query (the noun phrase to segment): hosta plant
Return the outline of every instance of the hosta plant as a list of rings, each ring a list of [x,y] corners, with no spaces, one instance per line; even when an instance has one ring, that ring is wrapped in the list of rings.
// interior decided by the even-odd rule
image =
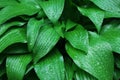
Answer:
[[[120,78],[120,18],[120,0],[0,0],[0,80],[119,80]]]

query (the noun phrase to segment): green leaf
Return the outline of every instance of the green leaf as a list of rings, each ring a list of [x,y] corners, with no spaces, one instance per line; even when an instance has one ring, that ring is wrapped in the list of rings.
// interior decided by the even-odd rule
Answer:
[[[33,55],[34,63],[35,63],[44,56],[55,46],[58,41],[60,37],[56,31],[52,28],[52,26],[47,25],[43,27],[40,29],[40,32],[37,38],[36,43],[33,50]]]
[[[120,18],[120,13],[118,12],[116,12],[104,11],[105,13],[105,18]]]
[[[73,31],[69,31],[65,33],[65,37],[70,43],[74,48],[79,49],[86,52],[88,51],[88,44],[89,46],[88,37],[88,32],[80,25],[78,25]]]
[[[15,22],[6,23],[1,25],[0,28],[0,36],[10,28],[14,26],[20,26],[24,25],[24,22],[13,21]]]
[[[0,20],[0,24],[2,24],[8,20],[14,17],[21,15],[29,15],[29,16],[34,14],[38,12],[40,8],[40,7],[34,5],[26,4],[15,4],[12,6],[8,6],[4,8],[0,11],[0,16],[1,16]]]
[[[0,0],[0,8],[8,6],[12,6],[16,4],[17,4],[19,3],[15,0]]]
[[[28,47],[28,48],[30,52],[33,48],[39,33],[40,28],[44,25],[44,20],[37,20],[33,18],[29,20],[27,26],[27,33]]]
[[[101,35],[104,39],[105,37],[105,40],[109,43],[110,43],[111,46],[113,51],[119,53],[120,53],[120,44],[119,46],[120,42],[120,26],[117,22],[116,24],[116,21],[112,22],[111,23],[104,26],[103,27],[102,32],[101,30]]]
[[[72,47],[70,44],[66,44],[66,50],[68,54],[73,60],[77,66],[89,73],[93,76],[100,80],[112,80],[114,65],[113,59],[113,55],[111,50],[111,46],[106,42],[101,39],[102,38],[97,35],[98,34],[93,33],[90,33],[90,39],[89,37],[90,45],[88,51],[88,52],[89,53],[85,54],[81,51]]]
[[[29,64],[32,59],[33,58],[29,55],[13,55],[15,56],[11,56],[7,57],[6,63],[6,67],[8,80],[23,80],[24,75],[26,70],[27,65]]]
[[[65,75],[64,70],[65,72],[64,65],[64,61],[62,56],[58,50],[56,49],[53,50],[49,53],[51,54],[49,54],[45,57],[43,59],[42,58],[40,62],[36,64],[34,70],[35,68],[35,72],[36,72],[38,77],[39,77],[40,80],[64,80]]]
[[[45,13],[48,17],[53,23],[57,22],[61,15],[64,7],[64,4],[65,0],[49,0],[47,1],[40,1],[40,4]]]
[[[90,8],[86,8],[78,7],[78,9],[82,15],[87,16],[94,24],[95,25],[98,32],[100,31],[102,23],[103,23],[104,15],[104,11],[103,11],[98,8],[94,8],[96,7],[92,8],[88,7]]]
[[[0,38],[0,53],[6,48],[12,44],[20,42],[22,43],[26,43],[27,42],[26,39],[25,30],[21,28],[17,28],[19,29],[13,29],[9,31],[8,30],[8,34],[7,32],[3,37]]]
[[[99,7],[104,10],[112,12],[119,12],[120,10],[120,6],[119,2],[120,4],[120,0],[89,0]]]
[[[83,70],[79,69],[77,69],[77,71],[75,73],[75,80],[98,80],[95,78],[91,75]]]

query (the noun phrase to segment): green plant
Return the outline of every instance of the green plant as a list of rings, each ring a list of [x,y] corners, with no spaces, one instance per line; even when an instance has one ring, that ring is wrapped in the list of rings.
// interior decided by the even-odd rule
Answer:
[[[0,0],[0,80],[58,80],[119,80],[120,78],[120,24],[119,20],[120,16],[120,0]]]

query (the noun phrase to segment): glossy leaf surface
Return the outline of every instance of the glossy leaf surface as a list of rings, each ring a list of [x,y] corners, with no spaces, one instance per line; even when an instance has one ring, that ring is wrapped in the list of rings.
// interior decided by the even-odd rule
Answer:
[[[64,80],[65,75],[64,70],[65,72],[64,65],[64,61],[62,56],[58,50],[54,49],[55,50],[51,50],[53,51],[49,53],[51,54],[49,54],[38,63],[35,65],[35,72],[36,72],[38,77],[39,77],[40,80]]]
[[[102,40],[101,39],[99,36],[94,33],[91,33],[90,36],[90,44],[89,49],[87,54],[85,54],[81,51],[74,48],[69,44],[66,44],[66,50],[68,54],[78,66],[82,69],[86,71],[95,77],[100,80],[109,80],[107,79],[112,80],[113,76],[112,78],[114,66],[112,65],[114,64],[113,60],[113,56],[111,50],[111,46],[106,42]]]

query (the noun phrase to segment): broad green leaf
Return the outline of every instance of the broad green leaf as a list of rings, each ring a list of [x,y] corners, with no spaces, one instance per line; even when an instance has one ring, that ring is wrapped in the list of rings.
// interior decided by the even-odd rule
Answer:
[[[52,28],[52,26],[47,25],[45,26],[40,29],[40,32],[37,38],[37,40],[34,47],[33,52],[33,57],[34,63],[35,63],[44,56],[55,46],[58,41],[60,37],[56,31]]]
[[[29,16],[34,14],[38,12],[40,8],[40,7],[34,5],[26,4],[16,4],[13,6],[8,6],[4,8],[0,11],[0,16],[1,16],[0,20],[0,24],[2,24],[8,20],[14,17],[21,15],[29,15]]]
[[[16,4],[18,4],[17,0],[0,0],[0,8],[8,6],[12,6]]]
[[[22,43],[26,43],[27,42],[26,39],[25,30],[21,28],[17,28],[19,29],[13,29],[7,32],[4,36],[0,37],[0,53],[6,48],[12,44],[20,42]]]
[[[90,8],[86,8],[78,7],[78,9],[82,15],[87,16],[94,24],[95,25],[98,32],[100,31],[102,23],[103,23],[104,15],[104,11],[103,11],[98,8],[94,8],[96,7],[92,8],[88,7]]]
[[[37,20],[33,18],[29,20],[27,26],[27,33],[28,47],[28,48],[30,52],[33,48],[39,33],[40,28],[44,25],[44,20]]]
[[[106,42],[101,39],[102,38],[97,35],[98,34],[93,33],[90,33],[90,39],[89,37],[90,45],[88,51],[88,52],[89,53],[85,54],[81,51],[72,47],[70,44],[66,44],[66,50],[68,54],[73,60],[77,66],[89,73],[93,76],[97,78],[99,80],[112,80],[113,76],[114,63],[113,60],[113,55],[111,50],[111,46]]]
[[[35,65],[35,69],[34,67],[36,73],[40,80],[64,80],[65,75],[64,70],[65,72],[64,66],[64,62],[63,57],[57,49],[55,49],[51,51],[50,54],[49,54],[42,59],[41,60],[40,62]]]
[[[105,40],[109,43],[110,43],[111,46],[113,51],[119,53],[120,53],[120,44],[119,46],[120,42],[120,24],[116,24],[116,21],[113,22],[107,25],[103,26],[103,28],[101,32],[101,35],[104,39],[105,37]]]
[[[76,23],[70,20],[67,20],[66,25],[66,30],[64,31],[67,31],[71,29],[77,25]]]
[[[15,21],[13,22],[7,23],[0,25],[0,36],[6,31],[10,28],[14,26],[20,26],[24,25],[24,22],[21,22]]]
[[[65,75],[65,80],[73,80],[74,71],[75,71],[73,67],[74,64],[71,59],[67,58],[66,57],[64,61],[65,63],[65,71],[66,77]]]
[[[8,80],[23,80],[24,75],[26,70],[27,65],[29,64],[32,59],[33,58],[29,55],[15,55],[13,56],[8,56],[6,62],[6,68]]]
[[[77,69],[77,71],[75,73],[75,80],[97,80],[97,79],[88,73],[83,70],[79,69]]]
[[[74,48],[79,49],[86,52],[88,51],[88,44],[89,46],[88,37],[88,32],[80,25],[78,25],[73,31],[69,31],[65,33],[65,37],[70,43]]]
[[[99,7],[104,10],[112,12],[119,12],[120,10],[120,0],[89,0]]]
[[[47,1],[40,1],[40,4],[45,13],[48,17],[53,23],[57,22],[61,15],[64,7],[64,4],[65,0],[49,0]]]

